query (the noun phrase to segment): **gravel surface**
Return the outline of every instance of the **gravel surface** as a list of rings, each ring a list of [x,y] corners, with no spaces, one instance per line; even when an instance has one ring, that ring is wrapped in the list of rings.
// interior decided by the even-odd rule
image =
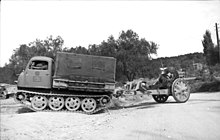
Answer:
[[[0,121],[1,127],[0,139],[3,140],[105,140],[144,140],[148,139],[155,140],[161,139],[164,140],[168,139],[179,140],[216,140],[220,139],[220,92],[214,93],[206,93],[192,94],[188,102],[184,103],[176,103],[171,96],[165,104],[158,104],[152,99],[146,101],[139,104],[132,105],[125,107],[113,107],[107,111],[92,115],[88,115],[76,113],[64,113],[42,112],[34,112],[29,109],[24,107],[20,104],[16,104],[12,98],[0,101],[1,109]]]

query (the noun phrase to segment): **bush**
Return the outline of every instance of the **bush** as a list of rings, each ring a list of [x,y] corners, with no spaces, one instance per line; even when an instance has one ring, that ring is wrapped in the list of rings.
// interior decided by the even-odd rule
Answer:
[[[202,84],[200,88],[199,87],[198,92],[213,92],[220,91],[220,81],[213,81],[215,82],[210,82]]]
[[[215,66],[211,67],[211,69],[213,72],[213,76],[216,77],[220,77],[220,64],[216,64]]]
[[[194,93],[198,92],[198,91],[205,82],[201,81],[197,81],[193,80],[188,82],[190,86],[190,89],[191,93]]]

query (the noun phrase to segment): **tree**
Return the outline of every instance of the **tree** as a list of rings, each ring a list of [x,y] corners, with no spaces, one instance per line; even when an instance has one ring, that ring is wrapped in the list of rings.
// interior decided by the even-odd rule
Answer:
[[[36,39],[36,41],[34,41],[30,43],[29,42],[29,47],[31,47],[31,55],[34,56],[38,55],[39,56],[45,56],[50,57],[54,59],[55,59],[56,55],[56,54],[58,51],[62,51],[62,48],[64,41],[60,36],[58,36],[55,38],[54,39],[51,35],[50,37],[46,37],[48,38],[44,40]]]
[[[88,49],[88,53],[91,55],[100,55],[100,49],[98,45],[94,44],[93,45],[89,45]]]
[[[70,49],[66,48],[63,49],[64,52],[74,53],[81,54],[88,54],[88,51],[85,47],[80,46],[73,48],[72,46]]]
[[[117,67],[118,70],[126,76],[127,80],[131,81],[141,73],[143,73],[142,70],[146,64],[146,61],[150,59],[150,54],[156,54],[157,46],[157,44],[153,42],[149,42],[144,39],[146,38],[141,38],[140,40],[138,34],[132,31],[133,30],[128,30],[125,32],[126,31],[122,31],[117,41],[118,47],[117,45],[116,52],[117,52],[116,56],[118,63],[119,67]]]
[[[218,51],[217,47],[214,47],[214,43],[212,41],[211,35],[210,31],[206,30],[205,34],[203,36],[204,39],[202,40],[204,55],[206,57],[206,61],[208,65],[208,66],[212,66],[218,63],[219,62],[218,55]]]
[[[16,75],[20,73],[26,66],[29,60],[34,56],[46,56],[55,59],[55,58],[57,51],[62,51],[62,46],[64,42],[62,38],[59,36],[55,38],[54,38],[51,36],[44,40],[36,39],[35,41],[31,42],[28,44],[24,44],[20,45],[20,47],[14,50],[14,52],[9,61],[9,64],[5,66],[6,69],[10,69],[9,73],[8,74],[7,73],[8,77],[12,77],[13,80],[17,79]]]
[[[14,69],[10,68],[6,66],[2,68],[0,68],[0,83],[14,83],[14,82],[16,79],[16,75],[14,75]]]
[[[116,74],[116,80],[121,81],[128,80],[130,81],[136,78],[148,76],[150,75],[152,78],[154,74],[149,74],[148,70],[151,68],[146,69],[146,65],[148,65],[151,58],[151,54],[156,54],[157,50],[157,44],[153,42],[149,42],[144,38],[139,38],[138,34],[131,30],[121,32],[118,39],[116,39],[111,35],[107,40],[102,42],[98,46],[97,44],[89,45],[88,49],[82,46],[67,48],[62,49],[64,41],[60,36],[54,38],[51,36],[43,40],[38,39],[28,44],[22,44],[18,49],[14,50],[14,52],[10,59],[10,63],[6,67],[12,71],[9,75],[11,75],[15,80],[16,74],[20,73],[26,66],[31,57],[36,56],[45,56],[53,58],[55,60],[57,51],[61,51],[68,52],[83,54],[94,55],[115,57],[117,59]],[[1,71],[5,71],[5,69],[1,69]]]
[[[116,41],[112,35],[108,38],[107,42],[103,41],[99,46],[100,55],[107,56],[116,57],[117,50],[118,46]]]
[[[147,62],[150,58],[151,56],[149,55],[154,54],[156,54],[157,46],[157,44],[153,42],[149,42],[144,38],[139,39],[139,38],[138,34],[131,30],[127,30],[126,32],[124,31],[121,32],[118,39],[115,39],[111,34],[107,40],[102,42],[98,45],[94,44],[93,45],[89,45],[88,50],[88,54],[94,55],[105,56],[115,57],[117,59],[116,74],[116,80],[122,80],[120,81],[128,80],[130,81],[136,78],[145,76],[144,72],[148,73],[144,70],[144,69]]]

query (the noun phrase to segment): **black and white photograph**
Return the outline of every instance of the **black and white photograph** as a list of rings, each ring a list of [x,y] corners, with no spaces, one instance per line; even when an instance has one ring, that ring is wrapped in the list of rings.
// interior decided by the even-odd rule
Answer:
[[[0,5],[0,140],[220,140],[220,135],[220,37],[220,0],[79,0],[1,0]]]

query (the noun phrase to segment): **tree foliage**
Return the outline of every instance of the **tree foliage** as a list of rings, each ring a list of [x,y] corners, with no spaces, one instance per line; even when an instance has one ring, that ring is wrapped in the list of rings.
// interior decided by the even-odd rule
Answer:
[[[14,80],[16,80],[16,76],[14,72],[14,69],[12,68],[6,67],[6,66],[2,68],[0,68],[0,83],[14,83]]]
[[[157,48],[157,47],[156,43],[152,42],[148,42],[145,38],[142,38],[140,39],[137,33],[136,33],[131,30],[125,31],[127,32],[122,31],[117,41],[118,47],[117,45],[116,51],[117,49],[116,57],[119,63],[118,72],[121,73],[126,76],[127,80],[132,80],[137,77],[138,77],[143,74],[144,67],[149,59],[151,54],[156,54]]]
[[[205,34],[203,36],[202,45],[203,43],[203,48],[204,56],[206,57],[206,61],[209,66],[213,66],[218,63],[220,63],[219,56],[219,51],[217,47],[215,47],[213,42],[212,41],[211,35],[210,31],[206,30]]]
[[[64,40],[59,36],[54,39],[53,38],[52,36],[51,36],[44,40],[37,39],[34,41],[29,43],[28,45],[24,44],[20,45],[20,46],[18,49],[14,50],[14,52],[9,61],[10,61],[9,66],[14,68],[16,71],[16,73],[18,73],[23,69],[24,69],[31,57],[32,58],[34,56],[46,56],[55,59],[56,53],[56,52],[61,51],[62,51],[62,46],[64,42]]]
[[[137,33],[131,30],[130,30],[120,32],[119,37],[115,39],[112,35],[107,38],[108,39],[103,41],[99,44],[93,44],[86,47],[82,46],[78,46],[69,48],[62,48],[63,46],[64,40],[59,36],[55,38],[51,36],[43,40],[38,39],[28,44],[23,44],[18,47],[14,52],[10,59],[10,63],[4,67],[0,69],[0,82],[4,82],[11,83],[17,79],[16,74],[19,74],[26,66],[31,57],[36,56],[47,56],[55,59],[56,53],[59,51],[74,53],[91,55],[108,56],[116,58],[117,62],[116,71],[116,80],[124,82],[128,80],[130,81],[136,78],[146,78],[144,77],[153,78],[157,78],[160,72],[159,68],[167,66],[167,67],[171,66],[177,69],[183,69],[192,73],[194,73],[193,63],[200,63],[204,64],[205,62],[204,56],[211,56],[209,53],[213,54],[210,50],[216,51],[214,45],[211,40],[210,36],[208,32],[204,36],[203,44],[204,46],[204,55],[200,53],[189,54],[180,56],[154,59],[150,58],[152,54],[156,54],[158,48],[157,44],[151,41],[148,41],[144,38],[140,38]],[[207,60],[210,61],[211,64],[211,60]]]
[[[51,36],[44,40],[36,39],[35,41],[31,42],[28,44],[24,44],[20,45],[20,47],[14,50],[13,54],[10,59],[9,62],[9,64],[4,67],[1,71],[2,74],[3,72],[7,70],[8,71],[7,76],[1,75],[0,79],[5,79],[5,77],[11,77],[11,79],[8,83],[12,83],[15,79],[16,81],[17,76],[26,66],[29,60],[34,56],[46,56],[55,59],[56,53],[56,52],[61,51],[62,51],[62,46],[64,42],[64,40],[59,36],[58,35],[55,39]],[[8,82],[7,80],[2,80],[2,82]]]
[[[157,50],[157,44],[153,42],[149,42],[144,38],[139,38],[138,34],[131,30],[126,30],[128,31],[122,31],[120,34],[118,39],[116,39],[112,36],[108,36],[110,37],[105,41],[102,41],[99,45],[93,44],[94,45],[89,45],[87,50],[85,47],[78,46],[80,47],[70,48],[71,49],[66,48],[65,47],[63,51],[68,52],[93,55],[107,56],[114,57],[117,59],[116,73],[116,79],[119,80],[132,80],[135,78],[144,76],[147,71],[145,70],[145,66],[148,61],[149,61],[151,53],[152,54],[156,54]]]
[[[132,80],[135,78],[143,76],[147,73],[145,69],[146,64],[149,60],[151,54],[156,54],[157,50],[157,44],[153,42],[149,42],[144,38],[139,38],[138,34],[131,30],[121,32],[118,39],[115,39],[112,35],[106,40],[97,45],[98,44],[89,45],[88,48],[81,46],[74,47],[68,48],[62,48],[64,42],[62,38],[59,36],[55,38],[51,36],[43,40],[38,39],[28,44],[22,44],[18,49],[14,50],[14,52],[10,59],[10,63],[7,67],[12,69],[14,75],[19,74],[26,66],[31,57],[36,56],[47,56],[55,59],[56,53],[57,51],[61,51],[73,53],[93,55],[108,56],[117,58],[116,75],[116,80]]]

